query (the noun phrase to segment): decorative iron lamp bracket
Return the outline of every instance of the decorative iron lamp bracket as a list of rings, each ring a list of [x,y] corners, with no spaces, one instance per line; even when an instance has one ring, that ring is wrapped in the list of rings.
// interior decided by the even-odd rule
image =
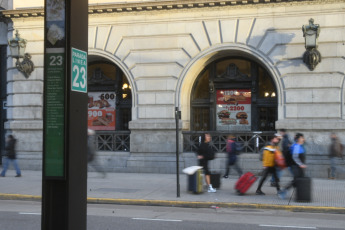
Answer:
[[[28,78],[30,75],[34,70],[34,64],[31,60],[31,56],[29,53],[25,53],[25,50],[27,41],[24,39],[20,38],[20,35],[17,29],[16,33],[16,37],[8,41],[8,43],[10,50],[12,58],[16,58],[17,59],[16,64],[16,68],[21,72],[24,74],[25,78]],[[23,60],[21,61],[18,59],[22,58]]]
[[[305,46],[306,50],[303,56],[303,61],[308,67],[312,72],[318,64],[319,63],[320,63],[322,58],[320,53],[317,49],[317,39],[319,35],[320,31],[320,27],[319,24],[314,24],[314,19],[310,18],[312,19],[309,19],[309,25],[303,25],[302,27],[303,35],[305,38]]]

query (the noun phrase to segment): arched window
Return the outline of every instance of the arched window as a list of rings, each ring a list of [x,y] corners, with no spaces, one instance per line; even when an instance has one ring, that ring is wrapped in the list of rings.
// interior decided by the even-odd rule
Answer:
[[[124,73],[118,67],[112,63],[103,60],[101,61],[94,61],[88,64],[88,92],[89,99],[88,108],[88,117],[89,115],[88,124],[89,128],[96,130],[113,130],[119,131],[124,130],[128,130],[128,124],[131,119],[131,112],[132,102],[131,87]]]
[[[277,94],[276,89],[271,77],[265,69],[257,62],[239,57],[234,58],[226,58],[215,61],[209,64],[199,75],[194,83],[191,98],[191,127],[192,131],[224,131],[231,132],[235,131],[239,132],[246,131],[271,131],[275,130],[275,122],[277,119]]]

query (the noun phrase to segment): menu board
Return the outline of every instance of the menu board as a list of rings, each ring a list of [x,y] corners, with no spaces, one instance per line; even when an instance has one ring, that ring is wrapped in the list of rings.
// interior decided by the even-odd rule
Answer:
[[[116,105],[116,96],[114,92],[88,92],[88,128],[95,130],[115,130],[115,121],[116,111],[115,113]]]
[[[222,90],[217,90],[216,94],[217,100],[217,107],[216,111],[217,113],[216,120],[217,126],[217,130],[222,131],[251,131],[251,89],[224,89]]]
[[[46,0],[45,15],[45,49],[44,64],[45,68],[44,89],[44,112],[45,116],[44,129],[44,168],[45,172],[44,175],[50,177],[64,177],[64,164],[65,152],[64,148],[65,128],[65,67],[65,45],[66,41],[65,34],[65,0]]]

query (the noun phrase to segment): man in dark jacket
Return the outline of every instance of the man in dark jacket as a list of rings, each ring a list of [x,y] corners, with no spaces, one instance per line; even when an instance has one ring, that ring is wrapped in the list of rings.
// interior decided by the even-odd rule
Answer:
[[[343,160],[343,146],[335,133],[332,133],[331,136],[331,143],[329,147],[329,152],[330,164],[329,179],[335,179],[337,170],[338,171],[344,173],[344,169],[341,168],[336,165],[340,164],[340,160]]]
[[[292,143],[285,129],[281,129],[280,132],[281,136],[282,134],[281,148],[283,155],[285,159],[286,166],[289,167],[293,164],[292,155],[290,149]]]
[[[3,169],[0,175],[1,177],[5,177],[6,172],[10,163],[11,161],[16,171],[16,177],[21,177],[21,172],[18,165],[16,155],[15,149],[16,139],[12,136],[14,135],[9,135],[6,141],[6,148],[5,146],[6,154],[4,160]]]

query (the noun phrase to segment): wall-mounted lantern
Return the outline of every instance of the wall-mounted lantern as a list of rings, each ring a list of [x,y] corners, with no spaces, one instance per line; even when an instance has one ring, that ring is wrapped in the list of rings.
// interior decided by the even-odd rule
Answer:
[[[16,64],[16,68],[21,72],[24,74],[25,78],[28,78],[33,71],[34,69],[34,63],[29,59],[31,59],[31,55],[27,53],[25,53],[25,50],[27,42],[25,39],[20,38],[20,33],[19,35],[18,30],[16,30],[16,37],[12,39],[11,38],[8,42],[10,49],[10,53],[12,57],[17,59]],[[24,59],[22,60],[24,61],[20,62],[20,58]]]
[[[306,50],[303,56],[303,61],[312,72],[315,68],[317,64],[321,62],[321,55],[319,51],[317,49],[318,45],[317,44],[317,40],[320,32],[320,28],[319,24],[314,24],[314,19],[310,18],[312,19],[309,19],[309,25],[303,25],[302,27],[303,35],[305,38],[305,46]]]

